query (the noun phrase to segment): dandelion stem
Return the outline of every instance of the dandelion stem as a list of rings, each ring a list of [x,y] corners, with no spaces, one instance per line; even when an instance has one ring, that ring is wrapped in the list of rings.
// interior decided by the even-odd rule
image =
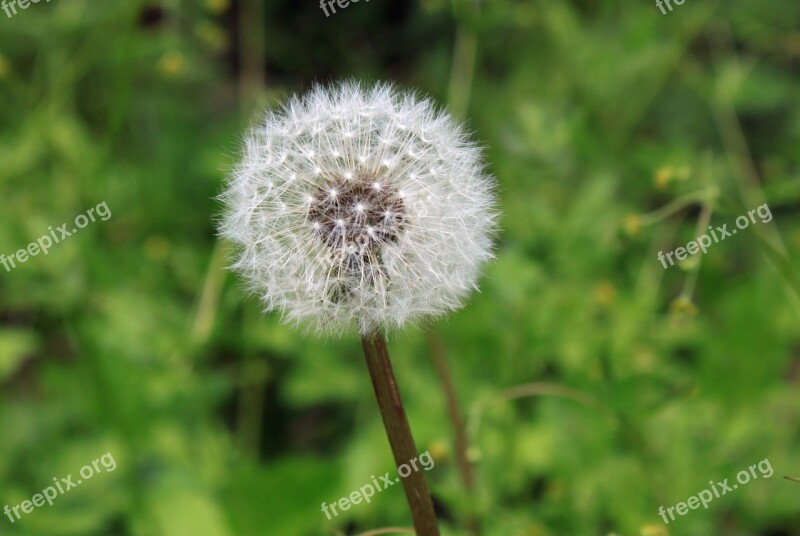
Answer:
[[[361,336],[365,356],[384,425],[397,466],[407,463],[418,454],[400,395],[388,352],[385,338],[382,332],[376,330],[370,334]],[[438,526],[429,489],[422,473],[414,470],[406,477],[401,479],[410,508],[415,529],[417,536],[439,536]]]

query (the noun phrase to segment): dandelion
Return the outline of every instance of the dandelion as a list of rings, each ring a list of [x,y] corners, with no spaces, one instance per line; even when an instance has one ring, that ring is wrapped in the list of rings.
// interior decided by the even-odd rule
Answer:
[[[485,173],[480,150],[450,117],[437,111],[432,103],[383,85],[367,90],[351,82],[329,89],[317,87],[304,97],[291,99],[280,111],[270,113],[247,137],[244,158],[232,177],[223,198],[227,208],[221,233],[240,247],[235,267],[269,310],[282,311],[284,318],[326,333],[343,334],[357,325],[362,335],[378,328],[398,328],[428,316],[437,316],[459,307],[474,288],[482,264],[492,256],[492,232],[495,226],[493,180]]]
[[[369,89],[355,83],[344,83],[328,88],[318,86],[303,97],[292,97],[280,110],[269,113],[247,136],[244,155],[221,198],[226,207],[220,233],[239,247],[233,266],[269,310],[279,311],[283,319],[322,333],[339,335],[358,329],[387,434],[398,466],[415,457],[417,453],[394,376],[383,332],[458,309],[476,285],[482,265],[492,257],[492,242],[497,217],[493,179],[485,170],[481,151],[461,126],[427,100],[382,84]],[[439,534],[427,484],[419,471],[402,480],[418,536]]]

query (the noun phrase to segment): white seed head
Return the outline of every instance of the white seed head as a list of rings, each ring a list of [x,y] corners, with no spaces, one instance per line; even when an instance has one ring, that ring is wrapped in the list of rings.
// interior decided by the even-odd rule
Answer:
[[[233,269],[241,273],[269,310],[279,310],[283,317],[323,332],[339,334],[356,325],[362,333],[381,328],[397,328],[427,316],[440,315],[459,307],[475,285],[482,264],[492,257],[492,243],[497,217],[493,178],[485,171],[481,151],[465,130],[427,100],[382,84],[369,89],[355,83],[344,83],[330,88],[316,87],[304,97],[292,97],[279,111],[271,112],[248,135],[242,160],[231,177],[221,198],[226,206],[220,233],[239,246]]]

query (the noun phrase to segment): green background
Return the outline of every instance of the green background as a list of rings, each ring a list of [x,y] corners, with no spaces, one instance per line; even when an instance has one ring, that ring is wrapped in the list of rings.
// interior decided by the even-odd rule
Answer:
[[[800,535],[800,484],[782,478],[800,475],[800,286],[795,258],[800,248],[800,5],[794,0],[688,0],[665,15],[651,1],[363,0],[326,18],[315,1],[51,0],[0,18],[0,249],[7,256],[104,201],[113,213],[8,273],[0,267],[0,507],[17,504],[109,451],[118,465],[12,524],[0,516],[0,535],[339,536],[412,523],[399,485],[329,521],[319,509],[394,468],[357,339],[316,339],[282,326],[225,269],[229,248],[215,240],[216,195],[239,153],[243,133],[256,115],[314,83],[353,77],[419,89],[466,121],[486,150],[504,212],[496,257],[466,308],[437,323],[391,334],[389,344],[419,451],[430,451],[437,465],[427,472],[445,535],[466,534],[462,522],[471,510],[488,536],[611,535]],[[478,489],[471,499],[459,480],[451,426],[434,356],[446,359],[466,418]],[[664,269],[655,256],[687,243],[708,225],[721,226],[767,201],[775,219],[751,226],[679,266]],[[666,526],[656,513],[766,458],[774,469],[771,479],[761,477]]]

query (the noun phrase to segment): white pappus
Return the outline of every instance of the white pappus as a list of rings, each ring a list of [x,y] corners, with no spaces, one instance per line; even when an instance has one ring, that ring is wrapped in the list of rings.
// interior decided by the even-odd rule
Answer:
[[[481,148],[472,141],[469,133],[430,101],[383,84],[368,88],[353,81],[327,87],[317,86],[306,95],[291,97],[280,110],[270,112],[247,136],[243,158],[230,177],[221,198],[225,207],[219,232],[238,246],[233,269],[241,274],[269,310],[278,310],[286,318],[321,332],[340,334],[356,325],[363,335],[375,329],[392,328],[459,308],[476,283],[482,264],[491,258],[497,215],[494,179],[485,169]]]

